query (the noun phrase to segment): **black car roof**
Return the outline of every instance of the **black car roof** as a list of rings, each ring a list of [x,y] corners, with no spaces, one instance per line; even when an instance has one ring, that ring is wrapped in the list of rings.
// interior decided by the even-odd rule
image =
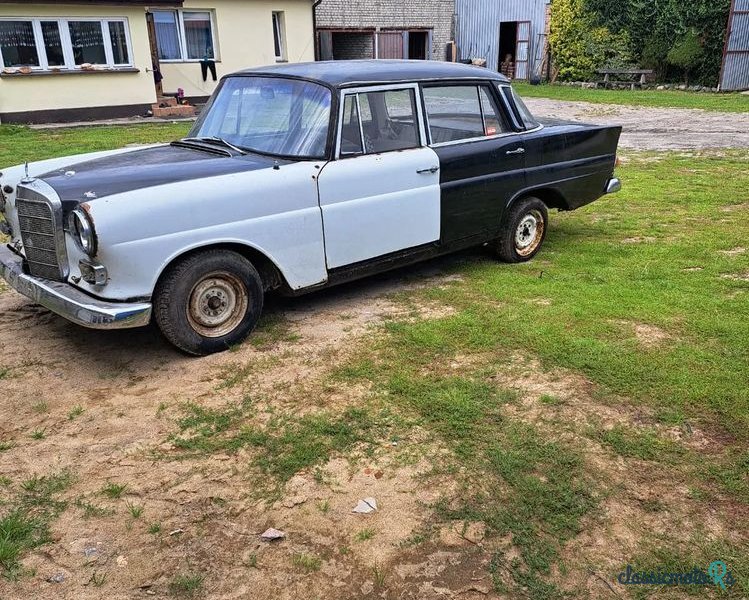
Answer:
[[[458,63],[421,60],[371,60],[349,60],[291,63],[248,69],[234,73],[228,76],[266,75],[298,77],[317,81],[336,87],[344,87],[358,84],[387,83],[441,79],[486,79],[510,83],[505,76],[485,68]]]

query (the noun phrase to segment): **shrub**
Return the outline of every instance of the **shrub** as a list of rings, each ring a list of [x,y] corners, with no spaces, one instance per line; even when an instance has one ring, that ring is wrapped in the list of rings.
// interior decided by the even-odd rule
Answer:
[[[690,30],[678,41],[674,45],[668,53],[667,58],[669,63],[680,68],[684,71],[685,81],[689,85],[689,74],[692,69],[699,64],[704,52],[701,42],[697,34],[694,30]]]

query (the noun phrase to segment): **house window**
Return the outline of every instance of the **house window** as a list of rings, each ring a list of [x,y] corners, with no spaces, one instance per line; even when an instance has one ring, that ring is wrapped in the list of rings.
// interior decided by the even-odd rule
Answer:
[[[86,63],[95,64],[106,64],[107,62],[101,23],[88,21],[69,21],[68,25],[75,64],[79,66]]]
[[[2,56],[3,66],[8,67],[28,66],[35,67],[41,66],[40,59],[36,43],[33,21],[0,21],[0,48]]]
[[[65,65],[65,58],[62,40],[60,33],[59,23],[56,21],[42,21],[41,26],[43,41],[45,49],[48,66],[61,67]]]
[[[120,65],[129,64],[129,53],[127,43],[127,38],[124,23],[120,21],[109,21],[109,33],[114,65]]]
[[[277,61],[286,61],[285,24],[284,12],[272,12],[272,21],[274,41],[274,47],[275,57]]]
[[[100,65],[112,67],[131,65],[131,51],[127,19],[90,19],[86,18],[66,19],[47,19],[0,19],[0,67],[30,67],[34,69],[45,70],[52,68],[75,69],[85,64]]]
[[[163,61],[196,61],[216,58],[214,38],[214,20],[212,11],[195,11],[172,10],[168,11],[153,11],[159,59]]]

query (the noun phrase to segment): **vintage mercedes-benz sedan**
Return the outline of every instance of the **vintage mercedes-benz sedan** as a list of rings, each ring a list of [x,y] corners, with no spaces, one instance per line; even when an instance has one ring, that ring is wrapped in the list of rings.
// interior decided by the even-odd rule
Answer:
[[[0,273],[14,289],[71,321],[92,328],[144,327],[153,318],[168,340],[186,353],[202,355],[227,349],[250,334],[260,317],[266,291],[277,289],[290,294],[300,294],[475,245],[490,244],[505,263],[527,261],[539,251],[548,229],[548,209],[573,210],[621,188],[614,172],[620,128],[536,120],[503,76],[482,68],[441,62],[384,60],[293,64],[248,70],[224,77],[187,138],[166,145],[110,151],[36,162],[4,169],[0,178],[0,226],[11,240],[0,247]]]

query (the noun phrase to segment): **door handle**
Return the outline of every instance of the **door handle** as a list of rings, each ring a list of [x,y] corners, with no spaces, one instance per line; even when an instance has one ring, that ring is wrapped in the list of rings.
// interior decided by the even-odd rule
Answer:
[[[511,151],[506,151],[506,155],[517,155],[524,154],[526,150],[522,147],[520,147],[516,149]]]
[[[418,174],[434,174],[438,172],[439,170],[439,166],[432,166],[432,167],[424,169],[418,170],[417,171]]]

